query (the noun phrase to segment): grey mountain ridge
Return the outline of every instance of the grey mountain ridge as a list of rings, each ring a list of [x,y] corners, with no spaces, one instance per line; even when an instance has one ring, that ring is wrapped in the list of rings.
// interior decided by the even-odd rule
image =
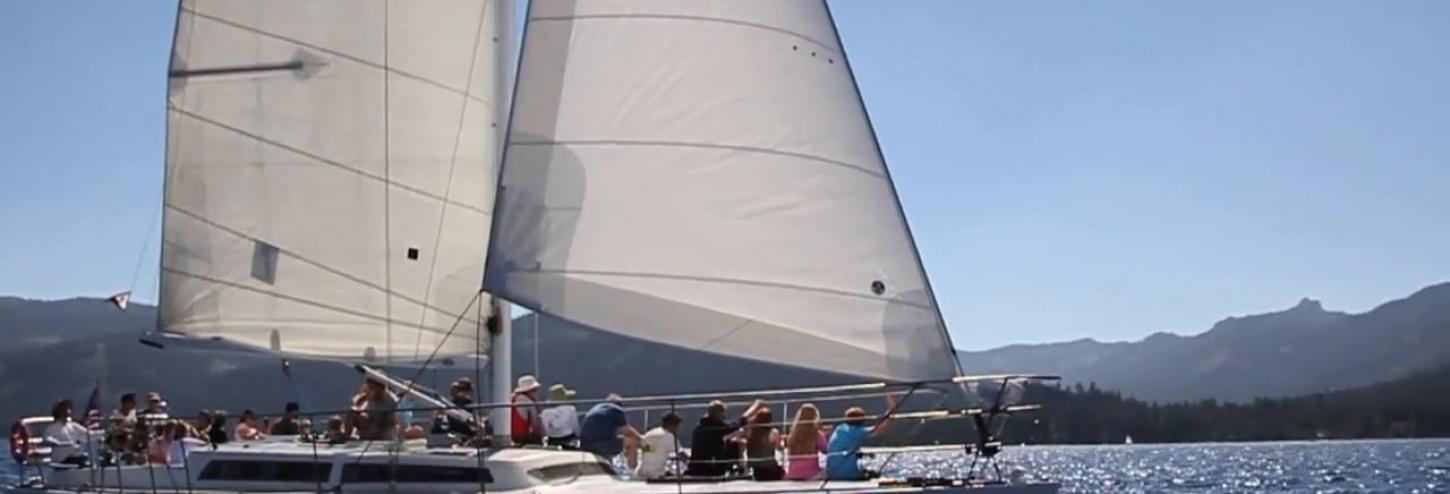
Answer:
[[[1211,398],[1229,401],[1244,401],[1259,397],[1291,396],[1389,381],[1450,361],[1450,283],[1429,286],[1403,299],[1390,301],[1360,315],[1325,310],[1320,302],[1306,298],[1285,311],[1223,319],[1204,333],[1190,336],[1158,333],[1136,342],[1101,343],[1090,339],[1039,345],[1014,345],[980,352],[959,352],[964,369],[968,373],[1030,371],[1062,374],[1068,382],[1096,383],[1100,388],[1118,390],[1134,397],[1155,401],[1184,401]]]
[[[1286,311],[1225,319],[1200,335],[1182,336],[1161,333],[1133,343],[1101,343],[1087,339],[1043,345],[1016,345],[980,352],[960,352],[967,373],[1046,372],[1149,400],[1172,401],[1212,398],[1239,401],[1261,396],[1296,395],[1389,380],[1450,360],[1450,285],[1441,283],[1359,315],[1325,311],[1319,303],[1308,299]],[[0,296],[0,333],[7,343],[0,345],[0,421],[41,413],[58,397],[72,398],[80,408],[97,379],[102,379],[106,409],[114,407],[115,395],[124,390],[163,392],[176,410],[190,414],[201,408],[277,410],[285,401],[300,400],[308,410],[342,409],[359,382],[357,373],[340,363],[294,360],[290,379],[282,374],[279,357],[259,353],[204,351],[160,350],[140,345],[137,338],[155,324],[155,307],[137,304],[122,313],[101,298],[36,301]],[[539,375],[544,383],[566,382],[587,397],[613,392],[629,395],[677,392],[704,392],[856,382],[858,378],[680,349],[530,314],[515,319],[514,371],[535,372],[533,340],[536,320],[543,338],[538,348]],[[474,368],[459,366],[426,371],[419,377],[422,384],[443,386],[457,376],[473,376]],[[414,371],[400,368],[395,374],[410,378]]]

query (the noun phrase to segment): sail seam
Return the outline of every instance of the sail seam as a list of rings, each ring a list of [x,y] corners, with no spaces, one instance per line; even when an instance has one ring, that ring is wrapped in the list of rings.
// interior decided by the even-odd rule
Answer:
[[[426,301],[420,301],[365,280],[296,253],[287,249],[268,242],[280,253],[302,262],[361,285],[378,291],[385,295],[395,296],[401,300],[453,317],[458,316],[438,307],[429,305]],[[167,203],[164,208],[184,215],[213,228],[245,240],[254,241],[265,241],[265,240],[245,234],[207,219],[182,207]]]
[[[743,318],[743,322],[726,332],[709,341],[704,344],[699,346],[699,350],[707,350],[715,344],[725,339],[756,321],[747,318]]]
[[[769,25],[735,19],[701,16],[661,14],[587,14],[571,16],[544,16],[528,19],[533,22],[589,20],[663,20],[701,22],[735,25],[774,32],[798,38],[832,52],[836,52],[837,48],[826,43],[801,33],[787,29]]]
[[[888,299],[841,290],[767,281],[688,275],[682,275],[659,273],[587,270],[516,269],[513,273],[600,276],[687,281],[707,283],[732,284],[778,288],[800,291],[820,293],[892,304],[899,304],[924,310],[931,310],[930,306],[897,299]]]
[[[491,105],[488,101],[465,90],[461,90],[440,82],[422,76],[374,62],[352,55],[289,37],[270,32],[204,13],[197,12],[193,10],[182,9],[194,16],[299,46],[331,55],[386,72],[395,74],[427,84],[467,98],[486,105]]]
[[[815,155],[777,149],[739,145],[674,141],[614,140],[540,140],[538,141],[521,141],[509,143],[510,146],[640,146],[697,148],[740,151],[767,154],[797,158],[843,167],[879,178],[885,178],[883,174],[863,166]]]
[[[191,118],[279,148],[355,174],[381,182],[386,185],[411,192],[440,202],[447,206],[451,206],[471,211],[486,216],[491,215],[478,207],[464,203],[452,201],[446,198],[412,186],[390,180],[344,164],[286,144],[281,143],[212,119],[207,118],[195,113],[172,106],[171,110],[177,113]]]
[[[298,303],[357,317],[385,323],[390,321],[386,318],[325,303],[299,297],[260,289],[203,275],[183,271],[173,268],[163,267],[162,271],[171,273],[180,276],[188,277],[237,289],[279,298]],[[446,329],[418,325],[405,321],[392,321],[390,322],[421,331],[437,334],[443,334]],[[165,330],[175,330],[168,328],[161,328]]]

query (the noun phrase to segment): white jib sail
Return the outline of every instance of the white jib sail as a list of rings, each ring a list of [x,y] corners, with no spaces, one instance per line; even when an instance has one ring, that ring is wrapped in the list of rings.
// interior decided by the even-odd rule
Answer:
[[[495,47],[498,20],[487,0],[248,0],[188,0],[181,2],[170,77],[160,329],[214,338],[287,353],[387,362],[427,357],[437,345],[442,355],[482,354],[485,350],[474,337],[480,315],[486,316],[487,301],[477,301],[496,180]]]
[[[571,1],[534,1],[528,16],[485,284],[487,289],[520,305],[590,326],[693,349],[857,375],[906,380],[955,376],[956,361],[826,5],[817,0]]]

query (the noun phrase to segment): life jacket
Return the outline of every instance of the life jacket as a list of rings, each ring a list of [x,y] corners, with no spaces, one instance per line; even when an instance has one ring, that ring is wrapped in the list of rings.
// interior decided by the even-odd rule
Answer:
[[[24,464],[28,458],[31,448],[29,431],[21,421],[16,421],[11,427],[9,440],[10,444],[10,452],[12,457],[17,464]]]
[[[533,437],[536,429],[535,424],[539,418],[537,413],[525,416],[525,409],[536,412],[533,407],[536,403],[535,399],[524,393],[517,393],[512,396],[511,403],[516,406],[511,407],[511,437],[517,442]]]

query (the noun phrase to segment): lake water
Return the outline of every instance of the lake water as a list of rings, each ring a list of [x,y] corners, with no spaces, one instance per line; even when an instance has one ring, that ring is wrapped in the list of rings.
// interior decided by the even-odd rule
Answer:
[[[1068,493],[1201,493],[1208,494],[1258,492],[1295,493],[1378,493],[1411,494],[1450,493],[1450,440],[1407,440],[1403,441],[1361,441],[1089,446],[1039,446],[1010,448],[1000,456],[1003,473],[1017,467],[1061,482]],[[967,467],[960,455],[942,451],[882,455],[871,461],[889,463],[884,470],[895,475],[945,475]],[[15,481],[15,467],[6,457],[0,468],[0,484]]]

